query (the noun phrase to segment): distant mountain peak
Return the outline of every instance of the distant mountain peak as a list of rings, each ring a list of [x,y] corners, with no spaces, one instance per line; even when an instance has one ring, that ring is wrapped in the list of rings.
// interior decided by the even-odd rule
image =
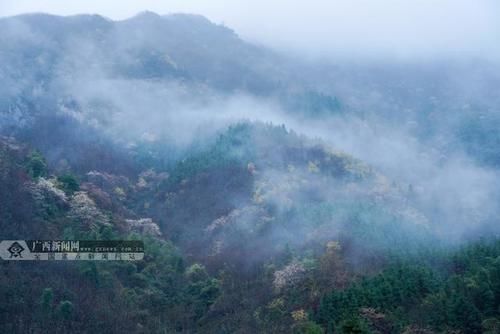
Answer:
[[[162,16],[152,11],[146,11],[148,10],[137,13],[135,16],[134,16],[126,20],[157,20],[162,19]]]

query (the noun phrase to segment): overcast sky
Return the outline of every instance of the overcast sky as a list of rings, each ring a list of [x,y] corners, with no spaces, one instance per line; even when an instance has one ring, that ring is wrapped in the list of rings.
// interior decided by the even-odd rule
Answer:
[[[485,57],[491,59],[500,59],[500,0],[292,0],[106,0],[0,0],[0,17],[29,12],[45,12],[64,15],[83,13],[96,13],[115,19],[123,19],[145,10],[149,10],[162,14],[180,12],[202,14],[217,23],[223,23],[234,30],[245,39],[262,43],[273,47],[315,56],[329,56],[333,55],[426,58],[438,56],[450,57]]]

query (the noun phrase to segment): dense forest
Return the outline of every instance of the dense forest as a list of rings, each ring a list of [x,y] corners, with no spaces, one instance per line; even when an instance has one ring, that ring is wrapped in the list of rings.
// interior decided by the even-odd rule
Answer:
[[[310,64],[244,41],[230,29],[199,16],[180,14],[161,16],[148,11],[127,20],[113,21],[96,15],[60,16],[34,14],[0,18],[0,240],[144,240],[145,260],[129,261],[0,261],[0,333],[422,333],[500,333],[500,240],[498,236],[500,150],[498,85],[500,81],[496,65],[485,62],[471,66],[466,63],[360,65],[355,63]],[[472,92],[462,78],[474,78],[481,87]]]

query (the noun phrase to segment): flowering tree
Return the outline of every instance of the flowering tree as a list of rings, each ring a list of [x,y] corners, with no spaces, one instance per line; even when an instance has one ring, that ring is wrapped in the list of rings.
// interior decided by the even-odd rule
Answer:
[[[109,218],[100,211],[97,207],[94,201],[88,196],[86,192],[80,191],[75,193],[70,202],[70,210],[68,214],[68,217],[80,223],[84,226],[92,230],[94,230],[103,225],[110,225]]]

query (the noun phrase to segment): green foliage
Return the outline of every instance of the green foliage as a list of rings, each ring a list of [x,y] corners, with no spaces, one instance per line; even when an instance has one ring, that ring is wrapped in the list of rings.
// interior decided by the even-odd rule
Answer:
[[[494,318],[487,318],[489,319],[485,319],[482,323],[483,333],[486,334],[496,334],[500,333],[500,319]]]
[[[310,117],[320,117],[329,116],[341,112],[341,103],[337,97],[315,91],[307,91],[300,94],[287,97],[285,100],[287,107],[300,112]]]
[[[192,265],[186,270],[186,275],[188,280],[194,283],[202,281],[207,279],[208,278],[208,274],[206,272],[205,268],[201,265],[197,263],[196,263]]]
[[[296,325],[293,330],[293,334],[323,334],[324,332],[323,328],[319,325],[311,321],[307,321]]]
[[[500,154],[498,148],[500,144],[500,133],[498,129],[500,125],[500,117],[496,114],[491,114],[487,116],[480,115],[479,111],[470,116],[465,118],[457,131],[457,136],[468,152],[474,157],[481,162],[491,166],[498,167],[500,166]]]
[[[67,320],[71,319],[72,315],[73,317],[74,308],[73,304],[71,301],[65,300],[63,301],[61,301],[57,308],[57,313],[62,319]]]
[[[499,317],[498,302],[500,298],[500,291],[497,280],[500,269],[500,240],[492,243],[484,241],[474,246],[467,247],[454,254],[443,257],[433,264],[422,253],[422,258],[411,259],[412,265],[396,262],[377,275],[362,279],[344,290],[333,292],[322,298],[320,308],[317,314],[319,322],[326,328],[333,324],[344,332],[347,324],[351,332],[363,332],[359,324],[367,321],[352,317],[355,315],[362,316],[361,309],[369,307],[379,311],[386,319],[392,319],[393,329],[401,331],[407,326],[413,324],[426,324],[438,331],[459,330],[465,333],[481,333],[484,327],[495,327],[495,317]]]
[[[68,267],[48,262],[46,267],[10,267],[0,272],[0,325],[1,332],[12,332],[17,323],[28,322],[35,332],[45,332],[56,325],[63,332],[97,332],[113,323],[108,332],[162,333],[167,332],[212,332],[231,333],[236,331],[272,333],[402,333],[413,328],[427,328],[436,332],[491,333],[498,331],[500,292],[500,244],[484,242],[452,253],[425,250],[431,239],[426,229],[400,216],[392,206],[344,191],[341,175],[352,167],[342,155],[330,154],[320,146],[305,146],[300,138],[282,126],[242,123],[229,128],[211,145],[181,161],[170,170],[169,190],[153,182],[165,179],[149,178],[147,188],[130,184],[127,200],[115,200],[105,187],[89,183],[83,189],[97,210],[104,212],[107,223],[90,230],[67,217],[83,174],[68,174],[57,177],[58,186],[69,196],[61,196],[60,205],[45,215],[29,207],[32,195],[25,189],[26,173],[18,170],[27,165],[32,177],[46,176],[36,164],[44,160],[35,152],[28,159],[37,163],[25,164],[25,154],[21,158],[8,155],[0,160],[1,220],[7,231],[11,226],[20,227],[24,235],[52,233],[57,239],[137,239],[145,241],[146,257],[140,262],[80,262]],[[299,192],[317,177],[319,183],[332,177],[339,186],[335,200],[327,201],[321,196],[292,196],[286,209],[264,202],[252,202],[254,187],[267,168],[284,171],[297,178]],[[124,220],[134,215],[141,217],[155,217],[162,227],[163,238],[173,240],[180,250],[172,242],[135,233],[127,234]],[[311,179],[307,168],[309,161],[317,161],[318,171]],[[292,168],[281,159],[273,159],[284,155],[294,162]],[[187,231],[187,237],[176,239],[176,229]],[[57,204],[50,197],[42,203],[49,208]],[[137,197],[145,198],[152,206],[137,204]],[[276,289],[276,277],[286,278],[280,288]],[[281,189],[270,181],[272,189]],[[33,312],[28,305],[38,305]],[[207,226],[215,226],[210,234]],[[336,162],[328,165],[326,158]]]
[[[75,192],[80,190],[79,182],[77,180],[76,176],[72,174],[65,174],[60,176],[59,177],[58,175],[57,180],[60,185],[60,187],[66,194],[71,195]]]
[[[227,131],[218,137],[215,143],[210,148],[187,158],[179,162],[170,172],[170,176],[167,184],[172,185],[192,176],[212,168],[220,168],[231,165],[246,166],[247,161],[251,161],[254,154],[252,151],[251,132],[252,128],[250,124],[246,123],[242,123],[228,127]]]
[[[47,167],[47,163],[45,159],[42,154],[38,151],[37,152],[36,150],[31,152],[31,154],[27,157],[26,168],[29,174],[34,178],[42,177],[47,175],[48,172]]]
[[[370,331],[367,324],[361,319],[360,318],[351,316],[351,317],[341,321],[338,327],[339,328],[339,332],[343,334],[368,334],[371,332]]]
[[[54,298],[54,294],[52,289],[50,288],[45,288],[40,299],[40,304],[42,308],[45,312],[48,312],[52,307],[53,302]]]

